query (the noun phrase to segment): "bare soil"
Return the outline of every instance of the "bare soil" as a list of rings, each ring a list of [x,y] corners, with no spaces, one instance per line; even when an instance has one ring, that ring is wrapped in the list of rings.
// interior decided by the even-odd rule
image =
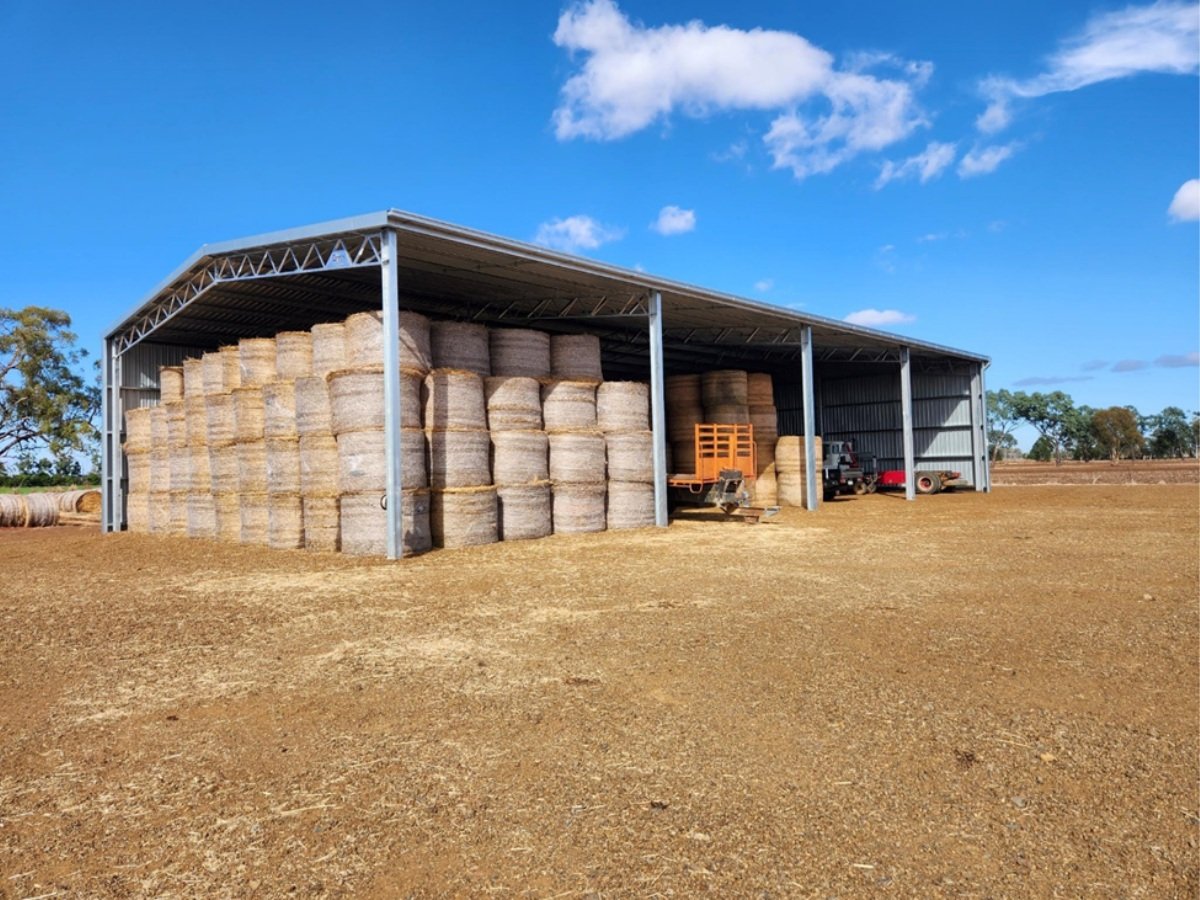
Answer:
[[[1198,496],[1194,485],[1001,488],[990,495],[953,492],[908,502],[896,494],[846,498],[754,527],[696,515],[659,530],[565,537],[431,554],[397,564],[130,534],[106,536],[74,527],[0,533],[0,897],[250,896],[602,896],[1195,897],[1199,889]]]
[[[1192,459],[1175,460],[1122,460],[1115,464],[1108,461],[1085,462],[1065,461],[1060,465],[1026,460],[996,463],[992,468],[993,486],[1072,484],[1079,485],[1106,484],[1200,484],[1200,460]]]

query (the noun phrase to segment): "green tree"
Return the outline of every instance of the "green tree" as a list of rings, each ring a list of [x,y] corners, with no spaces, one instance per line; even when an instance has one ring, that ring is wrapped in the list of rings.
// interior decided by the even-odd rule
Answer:
[[[1011,436],[1022,420],[1013,407],[1013,394],[1005,389],[998,391],[988,391],[986,397],[988,428],[988,439],[992,452],[992,462],[1002,458],[1002,451],[1007,448],[1016,447],[1015,439]]]
[[[1038,438],[1025,456],[1029,459],[1042,462],[1047,462],[1054,458],[1055,450],[1054,446],[1050,440],[1043,436]]]
[[[1099,447],[1106,453],[1114,465],[1123,457],[1129,458],[1140,452],[1144,442],[1137,420],[1136,412],[1124,407],[1111,407],[1093,412],[1091,416],[1091,430]]]
[[[70,329],[70,317],[64,312],[30,305],[20,310],[0,308],[0,461],[11,460],[19,455],[47,453],[57,460],[85,450],[98,434],[94,422],[100,406],[100,390],[89,383],[78,372],[87,354],[86,350],[76,347],[76,336]]]
[[[1012,396],[1013,409],[1018,416],[1033,427],[1052,445],[1055,464],[1061,464],[1064,449],[1072,446],[1072,437],[1078,437],[1080,430],[1080,416],[1070,396],[1059,390],[1048,394],[1016,392]]]
[[[1196,418],[1194,413],[1191,423],[1183,409],[1171,406],[1163,409],[1155,419],[1155,426],[1150,439],[1151,451],[1155,457],[1166,458],[1178,458],[1196,455],[1196,445],[1194,423]]]

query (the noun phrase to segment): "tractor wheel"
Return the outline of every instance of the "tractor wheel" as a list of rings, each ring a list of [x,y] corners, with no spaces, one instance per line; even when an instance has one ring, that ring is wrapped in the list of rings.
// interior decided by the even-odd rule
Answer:
[[[853,491],[855,495],[865,495],[869,490],[867,483],[863,481],[859,481],[854,484]]]
[[[928,473],[916,475],[915,481],[917,493],[924,494],[937,494],[942,488],[941,479],[936,474]]]

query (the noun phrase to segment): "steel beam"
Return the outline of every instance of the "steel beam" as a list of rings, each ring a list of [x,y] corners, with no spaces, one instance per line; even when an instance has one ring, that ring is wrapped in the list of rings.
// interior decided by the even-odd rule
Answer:
[[[101,397],[101,498],[102,502],[101,519],[101,529],[104,533],[113,531],[111,524],[113,516],[113,497],[111,448],[112,444],[111,387],[112,348],[109,339],[103,341],[103,351]]]
[[[661,294],[657,291],[651,293],[648,309],[648,317],[650,349],[650,383],[653,453],[655,509],[655,524],[659,527],[667,527],[669,515],[667,489],[665,399],[664,378],[662,311]]]
[[[973,460],[972,473],[972,482],[976,490],[985,490],[986,473],[988,466],[986,447],[986,411],[982,398],[981,383],[982,367],[978,363],[972,366],[970,385],[970,411],[972,456]]]
[[[382,234],[381,262],[381,274],[384,387],[386,487],[384,499],[387,522],[387,555],[389,559],[400,559],[403,554],[402,468],[401,431],[399,301],[399,282],[396,232],[386,228]]]
[[[984,459],[984,470],[985,476],[982,489],[986,492],[990,492],[992,487],[991,471],[989,462],[990,452],[987,430],[986,397],[986,380],[985,375],[986,363],[979,363],[978,368],[982,437],[982,451]]]
[[[818,510],[818,464],[823,465],[823,460],[817,460],[815,450],[815,396],[813,370],[813,341],[811,326],[803,326],[801,333],[801,366],[804,413],[804,427],[806,470],[805,497],[807,510],[814,511]],[[823,493],[823,485],[819,486]]]
[[[906,499],[910,501],[915,500],[915,463],[913,425],[910,350],[907,346],[900,348],[900,370],[903,442],[906,494]]]

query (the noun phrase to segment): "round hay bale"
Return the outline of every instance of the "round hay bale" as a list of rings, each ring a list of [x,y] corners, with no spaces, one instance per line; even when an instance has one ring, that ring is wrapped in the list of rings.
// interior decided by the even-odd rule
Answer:
[[[156,491],[150,494],[148,523],[148,532],[154,534],[168,534],[170,530],[171,508],[170,493],[165,491],[160,492]]]
[[[366,311],[350,315],[345,321],[345,350],[346,368],[383,367],[382,311]]]
[[[636,483],[653,483],[654,477],[653,450],[653,435],[651,431],[611,433],[605,435],[608,478],[613,481]]]
[[[274,549],[301,549],[304,545],[304,530],[303,509],[300,495],[295,493],[268,494],[268,527],[267,544]]]
[[[776,470],[777,501],[780,506],[805,507],[804,495],[806,479],[804,473],[791,471],[785,472]]]
[[[161,405],[165,411],[167,434],[167,447],[186,447],[188,440],[186,417],[186,409],[183,401],[176,401]]]
[[[206,399],[206,433],[207,443],[211,448],[231,443],[236,439],[235,416],[235,407],[232,393],[209,395]]]
[[[28,511],[23,496],[16,494],[0,494],[0,527],[24,527]]]
[[[431,346],[431,324],[427,317],[419,313],[401,310],[399,317],[400,347],[399,360],[401,366],[411,368],[424,374],[433,368]]]
[[[331,415],[331,430],[336,435],[352,431],[380,429],[384,427],[385,416],[383,371],[381,367],[364,369],[346,369],[333,372],[327,375]],[[419,428],[421,424],[420,375],[412,370],[401,370],[400,378],[401,427]]]
[[[684,407],[700,409],[703,405],[701,389],[701,376],[697,374],[667,375],[664,380],[664,396],[669,415],[672,407]]]
[[[204,392],[203,377],[203,364],[200,356],[183,360],[183,400],[202,397]]]
[[[205,353],[202,357],[202,379],[203,391],[206,396],[223,393],[230,389],[225,386],[224,371],[224,359],[219,351]]]
[[[430,327],[432,369],[450,369],[470,371],[482,377],[491,375],[488,328],[476,323],[448,321],[432,321]]]
[[[238,496],[238,504],[240,521],[239,542],[249,544],[266,545],[268,541],[269,519],[268,494],[261,492],[240,492]]]
[[[672,441],[670,446],[672,451],[672,472],[679,474],[695,474],[697,470],[697,464],[694,440]]]
[[[22,495],[26,508],[25,528],[58,526],[60,512],[57,492],[33,492]]]
[[[187,484],[187,489],[192,492],[209,492],[212,485],[210,455],[206,445],[193,446],[188,447],[188,454],[189,458],[188,467],[189,478]]]
[[[235,445],[238,462],[238,472],[237,487],[239,492],[258,493],[266,493],[266,443],[262,440],[250,442],[240,442]]]
[[[150,446],[153,451],[167,448],[169,432],[166,406],[160,405],[150,408],[149,418],[150,426]]]
[[[159,368],[159,400],[160,404],[182,401],[184,394],[183,371],[182,366],[164,366]]]
[[[152,445],[151,427],[150,420],[152,407],[142,407],[125,410],[125,438],[124,447],[126,452],[143,452],[149,450]]]
[[[590,483],[555,483],[552,487],[552,521],[554,534],[585,533],[604,531],[606,526],[606,482]]]
[[[232,392],[234,415],[234,437],[239,442],[252,442],[264,440],[265,432],[265,406],[262,386],[240,387]]]
[[[270,438],[265,441],[266,481],[266,489],[269,494],[298,494],[300,490],[300,464],[299,441],[295,438]]]
[[[436,369],[425,377],[422,391],[425,427],[429,429],[460,429],[481,430],[487,427],[487,421],[483,379],[472,371]]]
[[[649,385],[639,382],[610,381],[600,384],[596,393],[596,405],[597,425],[601,431],[608,433],[645,431],[650,429],[650,402]]]
[[[292,380],[281,380],[263,386],[264,426],[264,437],[269,438],[298,438],[296,399],[296,382]],[[307,337],[309,332],[299,332]]]
[[[168,451],[168,480],[169,490],[173,492],[185,492],[190,489],[191,479],[191,449],[186,444],[179,447],[171,447]]]
[[[434,545],[450,549],[494,543],[499,539],[497,508],[497,494],[494,486],[452,489],[436,489],[431,492],[430,515],[430,529]]]
[[[767,373],[752,372],[747,374],[747,403],[751,406],[773,406],[775,402],[774,397],[772,376]]]
[[[67,490],[63,491],[54,491],[54,497],[60,513],[64,512],[71,513],[75,512],[75,503],[82,491],[76,490]]]
[[[302,435],[299,439],[300,490],[305,497],[337,496],[338,491],[339,462],[337,442],[333,436],[328,434]]]
[[[748,421],[753,426],[755,441],[774,441],[778,436],[778,419],[776,407],[772,405],[760,406],[751,405],[748,409]]]
[[[386,490],[387,475],[385,434],[383,430],[345,432],[336,438],[338,465],[337,485],[340,493],[357,493]],[[401,445],[402,489],[420,488],[427,486],[425,433],[418,429],[401,429]]]
[[[464,430],[444,431],[432,430],[425,433],[428,447],[428,483],[434,488],[460,488],[491,485],[490,450],[491,444],[488,432],[484,430]]]
[[[578,335],[553,335],[550,342],[551,356],[551,374],[555,379],[585,380],[597,383],[603,380],[599,337],[588,334]]]
[[[748,406],[748,374],[743,370],[728,369],[705,372],[701,377],[701,394],[702,404],[706,410],[714,407],[730,405]]]
[[[240,541],[241,525],[240,505],[239,494],[232,492],[222,492],[213,494],[215,521],[215,537],[220,540],[235,543]]]
[[[654,485],[640,482],[613,481],[607,482],[606,526],[611,530],[650,527],[655,525]]]
[[[751,487],[752,501],[756,506],[774,506],[779,504],[777,481],[774,465],[770,464],[758,476]]]
[[[185,398],[184,404],[185,410],[185,428],[186,442],[192,446],[207,446],[207,398],[202,395],[194,397]]]
[[[490,330],[489,345],[491,371],[494,376],[523,376],[535,378],[549,377],[551,371],[550,352],[550,336],[544,332],[528,329],[495,328]]]
[[[215,538],[217,530],[215,507],[213,497],[209,492],[188,492],[186,503],[186,532],[188,537]]]
[[[125,516],[127,530],[132,533],[148,534],[150,530],[150,495],[146,492],[128,492],[125,497]]]
[[[296,431],[299,436],[326,434],[332,434],[332,424],[328,385],[324,376],[311,376],[297,379],[294,386],[294,398],[296,417]]]
[[[749,420],[749,409],[747,405],[731,404],[720,404],[705,407],[705,421],[710,423],[723,424],[746,424]]]
[[[236,344],[219,348],[219,352],[222,362],[224,392],[230,392],[242,386],[239,348]]]
[[[345,325],[340,322],[316,324],[311,328],[312,342],[312,375],[325,378],[329,373],[347,368]]]
[[[276,343],[274,338],[265,337],[261,338],[243,338],[238,343],[240,388],[259,387],[275,379],[276,369]]]
[[[576,432],[572,433],[557,433],[549,435],[549,478],[556,483],[602,483],[605,478],[605,438],[597,432]]]
[[[494,431],[490,433],[492,482],[498,485],[521,485],[548,480],[549,475],[548,458],[549,441],[547,434],[541,431]]]
[[[669,407],[667,413],[667,425],[668,439],[673,442],[682,441],[694,441],[695,434],[694,425],[705,421],[704,408],[698,407]]]
[[[353,555],[384,556],[387,551],[387,520],[381,492],[374,491],[366,493],[344,494],[339,498],[340,540],[342,552]],[[402,493],[402,546],[404,555],[414,555],[428,551],[432,547],[430,525],[430,493],[425,489],[415,489]]]
[[[302,509],[304,533],[304,547],[308,550],[330,552],[337,552],[340,548],[340,525],[339,502],[337,496],[304,496],[302,500]]]
[[[541,385],[535,378],[520,376],[492,376],[483,380],[487,414],[487,427],[492,431],[534,431],[542,429],[543,424],[541,398]]]
[[[154,447],[150,454],[150,467],[149,488],[151,493],[165,493],[170,490],[171,482],[171,449],[163,445]]]
[[[239,478],[239,469],[237,444],[230,443],[215,447],[209,446],[209,459],[210,481],[214,488],[223,491],[232,491],[237,487]]]
[[[86,514],[99,513],[102,508],[102,496],[99,489],[83,489],[75,492],[72,508],[64,510],[78,514]]]
[[[126,467],[129,492],[148,493],[151,486],[151,455],[147,452],[134,452],[126,451]]]
[[[545,384],[542,389],[543,415],[545,431],[552,432],[596,429],[596,386],[593,382],[574,380],[556,380]]]
[[[313,369],[313,339],[310,331],[285,331],[276,335],[276,378],[283,380],[291,380],[312,375]]]
[[[805,439],[801,436],[787,435],[778,437],[775,447],[774,459],[778,473],[803,473],[806,469],[806,456]],[[823,467],[823,449],[820,437],[814,437],[814,456],[819,474]]]
[[[772,472],[774,471],[776,439],[770,439],[768,440],[755,440],[756,454],[756,463],[758,471],[756,474],[760,474],[770,467]]]
[[[497,486],[497,515],[499,540],[504,541],[544,538],[552,533],[551,490],[548,481],[539,483]]]
[[[172,536],[187,537],[187,502],[188,492],[172,490],[168,495],[169,523],[166,533]]]

